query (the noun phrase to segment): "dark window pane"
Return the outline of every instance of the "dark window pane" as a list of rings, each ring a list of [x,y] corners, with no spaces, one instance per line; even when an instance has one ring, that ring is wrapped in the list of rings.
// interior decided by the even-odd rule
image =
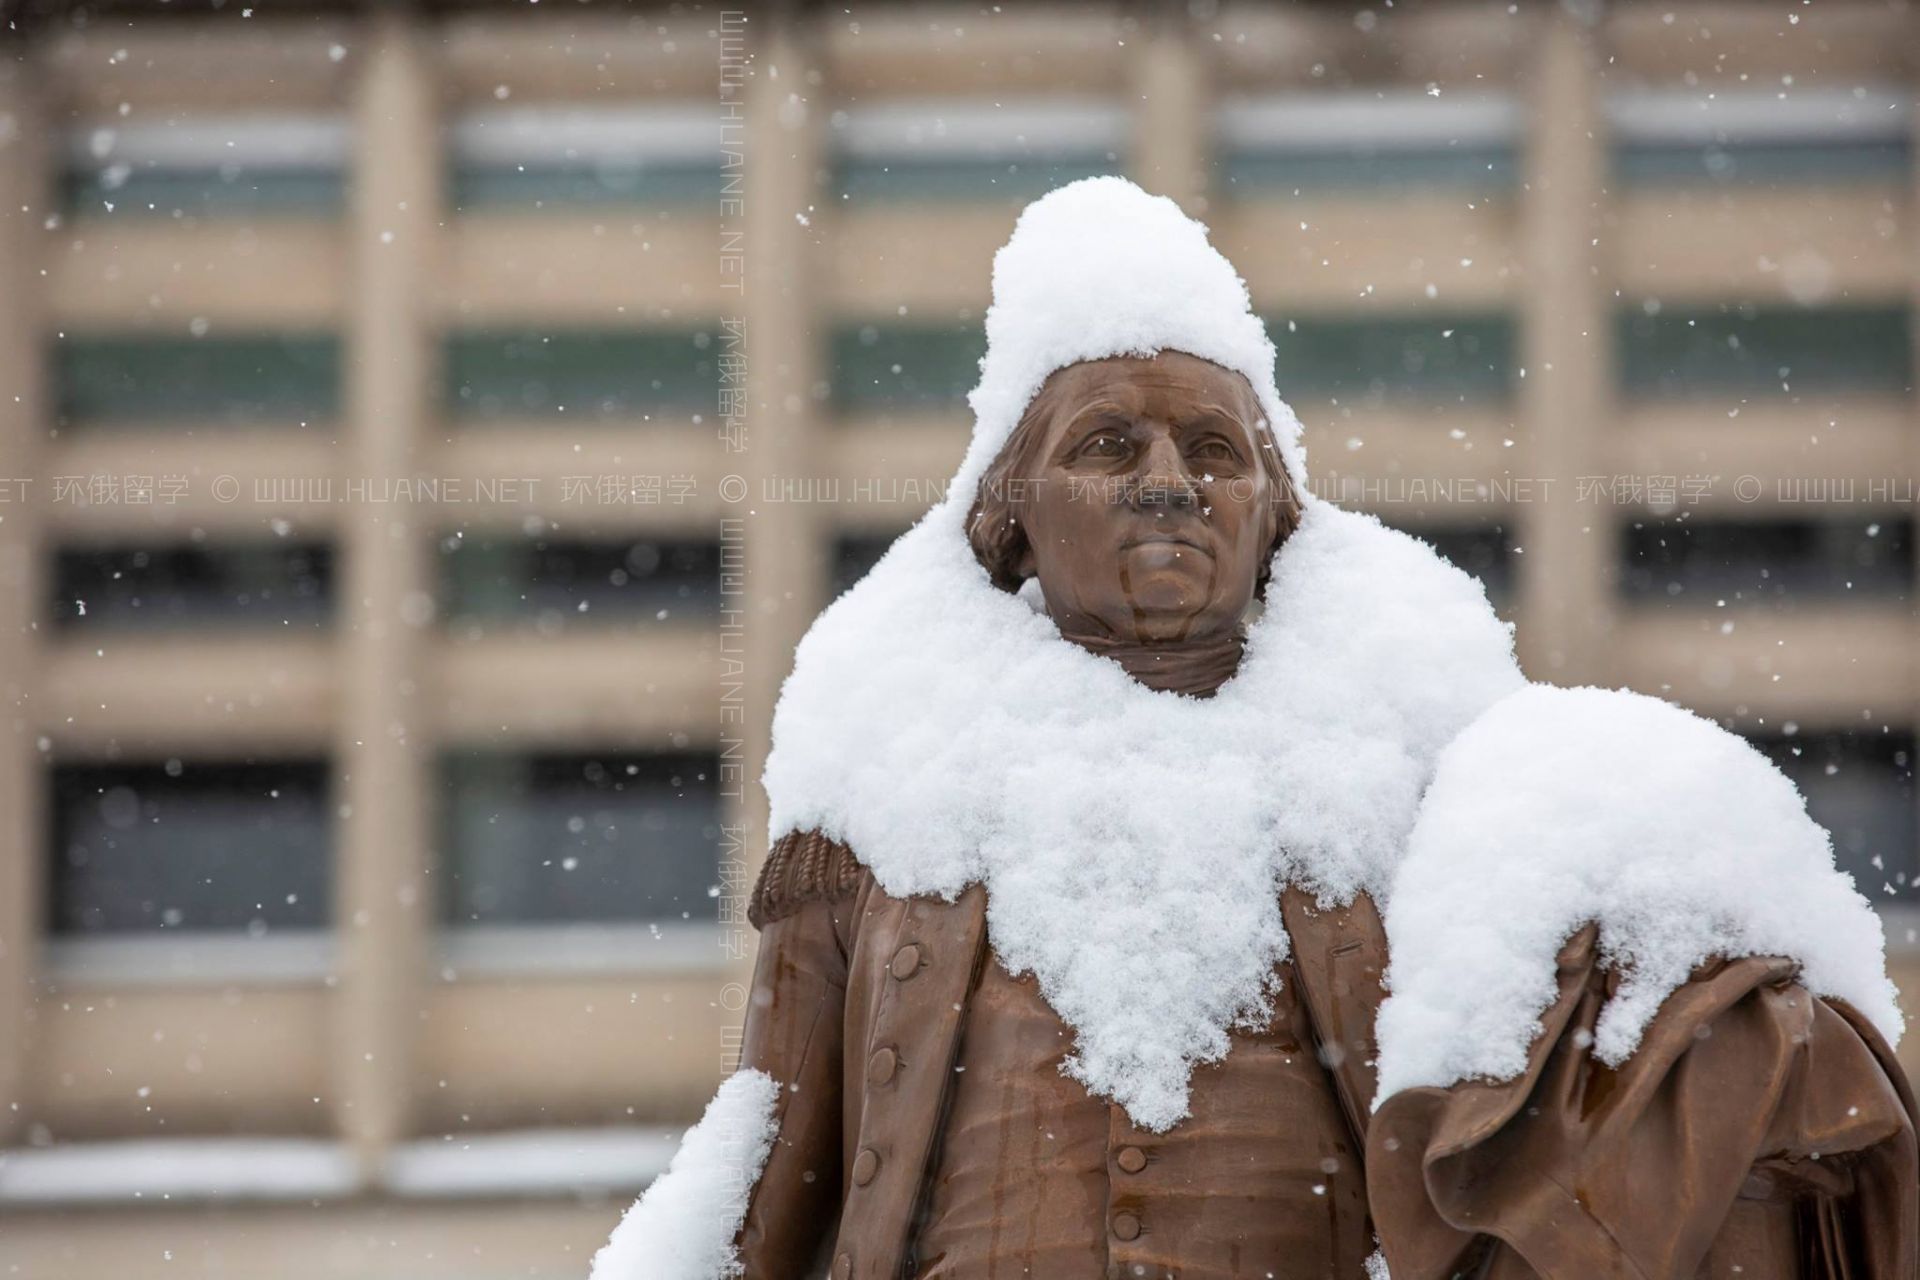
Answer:
[[[1843,183],[1901,181],[1908,172],[1910,149],[1904,138],[1854,141],[1694,144],[1649,142],[1628,144],[1615,151],[1614,170],[1618,182],[1635,186],[1829,186]]]
[[[524,622],[550,628],[592,622],[675,621],[712,617],[718,609],[720,548],[715,542],[595,541],[503,536],[455,536],[441,541],[442,593],[448,616],[457,623]]]
[[[1266,323],[1277,350],[1276,374],[1281,395],[1296,405],[1320,399],[1403,399],[1481,401],[1503,400],[1510,393],[1516,340],[1511,319],[1500,315],[1423,318],[1399,317],[1268,317]]]
[[[850,588],[868,573],[898,537],[898,533],[844,535],[835,541],[830,575],[832,596],[836,597]]]
[[[171,338],[153,337],[75,337],[56,342],[52,350],[58,413],[62,424],[190,420],[250,425],[282,425],[334,421],[340,404],[340,348],[333,336],[285,335],[270,337]]]
[[[52,617],[67,628],[137,629],[262,627],[309,630],[323,626],[331,615],[333,588],[333,556],[326,546],[274,543],[239,546],[194,545],[153,548],[67,548],[56,552]]]
[[[1513,546],[1508,532],[1503,525],[1467,526],[1424,526],[1400,525],[1388,512],[1382,518],[1429,543],[1449,562],[1480,580],[1491,601],[1497,605],[1509,599],[1514,589]]]
[[[463,752],[446,758],[443,819],[442,911],[449,924],[677,920],[711,921],[717,918],[719,807],[713,755],[520,756]]]
[[[935,409],[960,407],[979,378],[979,361],[985,352],[984,328],[978,324],[959,327],[853,325],[835,330],[831,342],[831,377],[835,404],[842,409]]]
[[[549,416],[596,417],[713,411],[717,401],[717,338],[707,331],[563,332],[477,332],[452,335],[446,345],[447,396],[452,413],[466,420]]]
[[[1879,518],[1742,520],[1677,517],[1639,520],[1623,527],[1621,592],[1629,598],[1652,601],[1671,599],[1710,604],[1722,600],[1790,602],[1799,598],[1827,600],[1855,597],[1888,600],[1906,599],[1913,583],[1913,519],[1892,516]]]
[[[1661,309],[1652,315],[1640,308],[1621,312],[1617,321],[1621,387],[1630,398],[1669,398],[1700,394],[1748,396],[1814,392],[1904,393],[1911,385],[1913,353],[1905,307],[1861,307],[1814,309],[1723,306],[1698,310]]]
[[[1832,833],[1837,864],[1854,877],[1858,890],[1874,902],[1920,896],[1920,820],[1914,789],[1915,735],[1911,732],[1853,731],[1754,737],[1755,745],[1772,758],[1806,795],[1809,815]]]
[[[320,763],[169,763],[162,765],[66,765],[52,770],[53,873],[51,877],[51,927],[58,933],[88,934],[115,932],[315,928],[327,923],[330,836],[327,771]]]

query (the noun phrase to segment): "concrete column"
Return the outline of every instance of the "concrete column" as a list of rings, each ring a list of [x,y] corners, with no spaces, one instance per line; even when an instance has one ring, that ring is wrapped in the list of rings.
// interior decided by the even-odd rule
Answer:
[[[1576,502],[1576,476],[1601,473],[1606,422],[1611,400],[1611,311],[1598,248],[1608,157],[1594,47],[1598,34],[1561,6],[1541,12],[1542,29],[1526,82],[1518,236],[1522,273],[1518,306],[1520,362],[1525,371],[1516,391],[1528,475],[1552,478],[1547,498],[1517,507],[1520,658],[1529,676],[1563,684],[1607,681],[1606,657],[1613,629],[1616,529],[1607,507]]]
[[[826,601],[826,553],[832,529],[819,506],[762,501],[763,484],[782,478],[820,475],[825,451],[815,387],[825,376],[820,353],[827,339],[818,278],[816,236],[820,210],[804,225],[795,215],[816,205],[814,175],[822,163],[826,89],[808,78],[818,67],[802,16],[756,12],[747,100],[744,213],[744,288],[737,301],[746,320],[747,388],[751,415],[745,452],[728,455],[725,465],[748,481],[747,500],[733,504],[732,515],[746,521],[744,653],[748,730],[745,743],[745,796],[728,821],[745,823],[748,861],[757,865],[767,837],[766,797],[759,781],[769,742],[768,728],[780,685],[791,668],[793,648]]]
[[[1142,18],[1145,29],[1136,43],[1132,73],[1133,153],[1128,161],[1135,180],[1147,190],[1170,197],[1191,214],[1205,213],[1210,185],[1209,167],[1212,153],[1211,96],[1206,80],[1207,64],[1184,17],[1176,11],[1154,9]]]
[[[0,1145],[15,1141],[28,1107],[25,1091],[32,1032],[32,988],[39,949],[43,893],[45,784],[37,741],[40,711],[35,701],[39,630],[44,611],[43,549],[35,514],[50,498],[38,469],[39,446],[46,428],[45,351],[39,272],[46,220],[51,212],[45,117],[30,68],[16,47],[0,54],[0,482],[0,668]]]
[[[341,588],[338,613],[341,707],[335,755],[338,826],[336,910],[340,963],[334,1042],[337,1125],[373,1174],[386,1147],[408,1132],[413,1048],[428,971],[427,948],[433,916],[425,875],[429,847],[431,744],[426,741],[420,657],[432,623],[429,522],[407,506],[349,502],[343,511]],[[346,391],[342,443],[350,477],[410,476],[421,448],[435,363],[427,309],[437,225],[441,171],[430,68],[403,16],[389,12],[373,19],[354,108],[354,162],[350,226],[353,279],[346,322]]]

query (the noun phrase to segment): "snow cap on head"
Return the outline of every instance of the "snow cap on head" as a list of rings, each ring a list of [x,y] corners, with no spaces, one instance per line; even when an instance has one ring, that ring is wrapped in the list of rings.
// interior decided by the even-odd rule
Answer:
[[[1248,290],[1232,264],[1208,242],[1207,230],[1166,197],[1151,195],[1124,178],[1108,176],[1079,180],[1053,190],[1027,205],[993,263],[993,300],[985,319],[988,344],[979,382],[968,397],[976,420],[971,444],[951,491],[969,496],[1050,373],[1085,360],[1180,350],[1243,374],[1251,384],[1287,471],[1303,501],[1309,498],[1300,423],[1278,394],[1273,375],[1275,352],[1261,319],[1252,311]]]

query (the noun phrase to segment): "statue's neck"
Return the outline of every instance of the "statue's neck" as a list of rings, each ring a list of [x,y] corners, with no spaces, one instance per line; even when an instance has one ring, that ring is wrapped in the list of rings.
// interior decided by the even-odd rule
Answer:
[[[1064,631],[1061,635],[1091,652],[1117,662],[1134,678],[1152,689],[1209,698],[1237,671],[1245,649],[1245,637],[1237,627],[1198,639],[1152,643],[1118,639],[1108,635],[1082,634]]]

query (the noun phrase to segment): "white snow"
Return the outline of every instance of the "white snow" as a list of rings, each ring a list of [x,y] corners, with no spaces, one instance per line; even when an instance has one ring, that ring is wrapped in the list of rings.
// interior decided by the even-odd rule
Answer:
[[[1818,995],[1844,997],[1894,1042],[1903,1024],[1884,965],[1884,937],[1878,916],[1834,864],[1828,834],[1810,819],[1795,787],[1750,744],[1710,722],[1662,701],[1626,691],[1534,685],[1501,700],[1444,751],[1384,910],[1391,945],[1390,996],[1378,1017],[1379,1102],[1406,1088],[1518,1076],[1556,989],[1556,953],[1567,938],[1588,921],[1599,921],[1603,957],[1624,979],[1596,1026],[1594,1053],[1614,1066],[1629,1058],[1662,1001],[1710,956],[1785,955],[1802,963],[1801,981]]]
[[[1186,1114],[1191,1067],[1224,1056],[1232,1027],[1265,1023],[1274,966],[1287,952],[1277,890],[1297,882],[1331,902],[1383,881],[1397,858],[1438,748],[1485,707],[1520,684],[1508,627],[1494,616],[1479,585],[1419,542],[1366,517],[1309,499],[1301,527],[1284,545],[1239,673],[1207,701],[1154,690],[1061,637],[1029,591],[1018,597],[993,588],[962,529],[979,478],[1044,375],[1057,365],[1134,350],[1178,348],[1242,369],[1267,405],[1291,464],[1301,466],[1296,423],[1271,386],[1272,351],[1234,271],[1175,206],[1115,178],[1065,186],[1030,206],[997,263],[974,442],[944,501],[896,543],[870,574],[820,616],[802,643],[777,708],[766,774],[773,835],[816,827],[848,844],[890,894],[955,896],[972,881],[988,884],[990,942],[1010,972],[1034,972],[1048,1001],[1077,1034],[1066,1069],[1090,1089],[1122,1103],[1136,1123],[1163,1132]]]
[[[774,1116],[779,1087],[765,1072],[744,1069],[724,1080],[700,1121],[687,1134],[667,1171],[630,1208],[593,1259],[589,1280],[722,1280],[742,1273],[734,1241],[745,1216],[748,1199],[771,1151],[776,1135]]]

